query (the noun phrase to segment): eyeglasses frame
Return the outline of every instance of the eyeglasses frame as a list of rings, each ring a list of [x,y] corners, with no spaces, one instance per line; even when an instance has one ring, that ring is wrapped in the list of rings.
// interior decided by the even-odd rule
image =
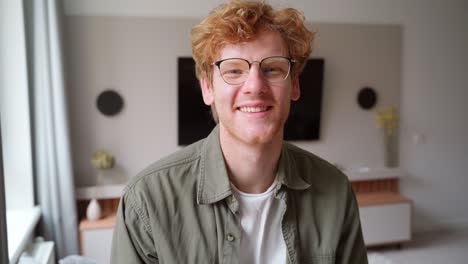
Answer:
[[[228,58],[216,61],[212,63],[211,62],[211,66],[216,66],[220,72],[220,64],[225,61],[229,60],[236,59],[242,60],[248,63],[249,67],[249,74],[252,64],[256,63],[260,66],[263,61],[267,59],[274,58],[283,58],[288,60],[289,61],[289,65],[288,74],[284,77],[283,81],[287,79],[291,73],[292,66],[297,62],[295,59],[289,57],[281,56],[272,56],[261,59],[260,61],[253,61],[251,62],[245,59],[241,58]],[[222,75],[221,76],[221,77],[225,83],[226,83],[230,85],[239,85],[245,82],[245,81],[238,83],[234,83],[236,84],[229,83],[224,79]],[[279,83],[277,82],[272,82],[268,81],[268,82],[273,83]],[[262,72],[262,76],[263,78],[263,74]]]

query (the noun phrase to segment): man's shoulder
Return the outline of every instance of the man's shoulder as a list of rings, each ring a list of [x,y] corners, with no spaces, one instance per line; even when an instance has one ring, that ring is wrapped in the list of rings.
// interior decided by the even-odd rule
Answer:
[[[288,156],[289,169],[292,170],[310,184],[316,187],[323,187],[340,186],[345,187],[349,182],[348,177],[334,165],[322,158],[308,151],[290,143],[285,143],[284,147]]]
[[[124,191],[124,194],[131,190],[139,192],[143,191],[151,186],[154,187],[162,183],[160,181],[167,181],[174,182],[172,181],[190,180],[186,178],[182,180],[182,177],[191,176],[187,175],[189,171],[193,172],[193,168],[198,162],[201,157],[201,152],[204,144],[204,140],[200,140],[173,153],[149,165],[129,181]],[[192,178],[195,182],[196,175],[192,175]]]

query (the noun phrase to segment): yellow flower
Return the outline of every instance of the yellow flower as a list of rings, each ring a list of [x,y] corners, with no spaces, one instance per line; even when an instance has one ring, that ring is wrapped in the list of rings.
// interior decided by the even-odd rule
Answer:
[[[384,132],[385,136],[390,136],[394,134],[396,130],[398,120],[395,107],[391,106],[392,107],[383,108],[377,111],[376,115],[376,119],[377,127],[382,129]]]
[[[91,164],[97,169],[109,169],[113,167],[114,165],[114,158],[110,153],[103,151],[98,151],[96,152],[95,152],[91,160]]]

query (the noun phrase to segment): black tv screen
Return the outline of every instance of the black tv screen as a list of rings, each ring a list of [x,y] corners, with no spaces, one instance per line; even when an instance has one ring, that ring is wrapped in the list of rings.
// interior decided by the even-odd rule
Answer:
[[[182,57],[178,59],[178,145],[187,145],[206,137],[216,125],[211,116],[210,107],[205,105],[203,101],[200,86],[195,74],[195,61],[190,57]],[[313,58],[308,60],[302,73],[299,79],[301,92],[301,96],[299,100],[291,104],[290,114],[285,126],[284,135],[284,140],[318,140],[320,135],[320,121],[322,102],[324,59]]]

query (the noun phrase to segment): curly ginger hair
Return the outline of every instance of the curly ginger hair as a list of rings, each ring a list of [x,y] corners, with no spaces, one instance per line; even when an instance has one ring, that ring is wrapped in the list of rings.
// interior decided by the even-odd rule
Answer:
[[[217,58],[219,52],[225,45],[246,42],[254,39],[263,30],[269,30],[278,32],[283,40],[289,52],[289,56],[297,61],[293,66],[291,73],[293,79],[299,76],[312,50],[311,44],[314,38],[314,34],[306,28],[304,16],[302,12],[292,8],[288,8],[275,10],[263,1],[255,1],[235,0],[221,5],[213,10],[208,16],[192,29],[192,51],[193,57],[196,63],[196,72],[197,78],[206,78],[207,82],[211,84],[213,76],[212,64]]]

